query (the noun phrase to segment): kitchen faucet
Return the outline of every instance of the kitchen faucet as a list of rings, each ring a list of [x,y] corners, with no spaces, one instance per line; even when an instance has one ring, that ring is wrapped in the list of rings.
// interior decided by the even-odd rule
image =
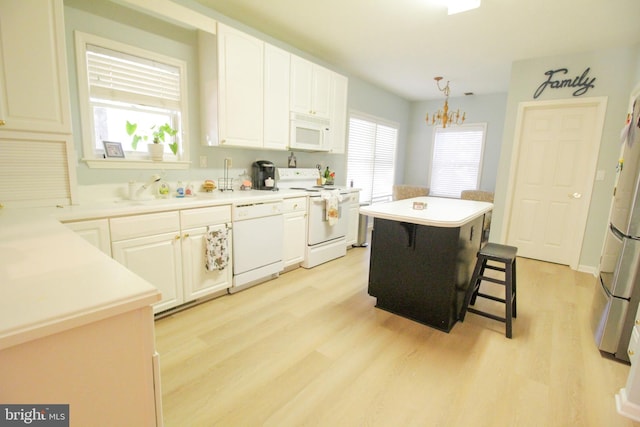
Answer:
[[[148,187],[161,180],[161,176],[156,174],[155,174],[151,176],[151,178],[147,182],[140,187],[138,189],[135,194],[135,198],[139,200],[140,196]]]

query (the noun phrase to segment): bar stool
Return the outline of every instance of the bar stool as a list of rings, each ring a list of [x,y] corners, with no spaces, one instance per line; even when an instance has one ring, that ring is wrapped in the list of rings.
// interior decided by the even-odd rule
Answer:
[[[466,311],[499,321],[506,323],[506,338],[512,338],[512,318],[515,318],[517,313],[516,306],[516,257],[517,249],[516,247],[492,243],[487,243],[477,254],[477,260],[473,275],[466,293],[465,298],[460,315],[460,321],[464,321]],[[484,298],[500,302],[505,304],[505,317],[502,317],[470,307],[468,305],[474,305],[477,297]],[[480,292],[480,286],[482,281],[488,281],[505,286],[505,298],[500,298]],[[484,276],[485,269],[489,269],[502,272],[504,273],[504,280],[491,277]]]

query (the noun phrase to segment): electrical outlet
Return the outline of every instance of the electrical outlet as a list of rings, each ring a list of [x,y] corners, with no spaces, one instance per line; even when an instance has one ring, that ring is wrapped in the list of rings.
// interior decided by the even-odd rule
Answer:
[[[201,155],[199,158],[199,162],[200,168],[206,168],[208,167],[208,163],[207,156],[205,155]]]

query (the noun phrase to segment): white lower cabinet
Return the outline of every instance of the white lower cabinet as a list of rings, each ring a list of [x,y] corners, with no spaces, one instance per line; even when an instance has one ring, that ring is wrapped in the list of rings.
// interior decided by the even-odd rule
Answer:
[[[635,364],[638,358],[638,354],[640,351],[640,305],[639,305],[636,312],[634,327],[633,327],[628,348],[628,353],[631,365]]]
[[[346,244],[348,248],[357,243],[359,223],[359,192],[355,192],[345,196],[348,198],[346,206],[347,208],[348,221],[348,225],[346,239]]]
[[[617,412],[636,421],[640,421],[640,365],[638,362],[638,356],[640,341],[640,304],[636,312],[635,322],[630,339],[628,350],[631,366],[625,387],[619,390],[615,397]]]
[[[298,198],[285,199],[283,205],[284,231],[283,242],[284,246],[283,251],[283,259],[285,268],[301,263],[304,259],[306,243],[307,221],[307,197],[296,197]]]
[[[65,226],[70,229],[106,254],[111,256],[111,249],[109,225],[108,219],[99,219],[95,220],[89,220],[64,223]]]
[[[183,302],[183,284],[182,277],[181,244],[178,212],[169,212],[165,213],[139,215],[111,219],[112,239],[112,250],[113,258],[158,288],[162,294],[162,300],[154,305],[155,313],[177,306]]]
[[[640,342],[640,334],[639,327],[637,324],[632,330],[630,342],[628,348],[628,353],[630,360],[630,364],[635,364],[637,360],[638,356],[638,350],[639,352],[638,346]],[[638,320],[635,321],[638,322]]]
[[[71,315],[74,321],[61,321],[59,329],[53,322],[54,327],[42,328],[49,333],[0,350],[0,376],[2,383],[0,390],[0,402],[7,403],[59,402],[70,405],[70,422],[66,420],[66,425],[79,426],[163,426],[162,403],[158,358],[155,348],[153,313],[149,306],[133,308],[130,302],[116,301],[112,307],[100,311],[106,314],[105,318],[87,313],[83,314],[87,318],[98,318],[85,324],[85,319]],[[9,421],[1,425],[31,425],[27,421],[15,422]],[[65,425],[65,422],[40,423],[36,421],[33,425]]]
[[[185,303],[229,288],[232,284],[232,231],[228,226],[231,220],[231,206],[220,206],[185,210],[181,211],[181,225],[183,229],[181,237],[182,241],[182,252],[184,295]],[[226,234],[226,252],[229,256],[227,266],[220,270],[216,269],[212,271],[206,270],[206,234],[217,231]]]
[[[231,264],[223,270],[207,271],[205,267],[205,237],[208,232],[218,230],[226,230],[226,223],[230,221],[231,215],[230,205],[159,213],[138,215],[110,219],[113,258],[158,288],[162,294],[162,300],[154,305],[154,312],[158,313],[224,289],[231,286]],[[229,245],[228,250],[231,255],[231,240],[229,235]],[[210,229],[202,223],[212,225]]]

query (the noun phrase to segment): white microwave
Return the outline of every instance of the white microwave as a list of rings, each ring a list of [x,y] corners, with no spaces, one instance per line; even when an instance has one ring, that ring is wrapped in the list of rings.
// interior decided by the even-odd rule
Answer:
[[[328,142],[328,136],[330,129],[330,122],[328,118],[314,116],[293,112],[290,113],[290,148],[293,149],[313,151],[329,151]]]

